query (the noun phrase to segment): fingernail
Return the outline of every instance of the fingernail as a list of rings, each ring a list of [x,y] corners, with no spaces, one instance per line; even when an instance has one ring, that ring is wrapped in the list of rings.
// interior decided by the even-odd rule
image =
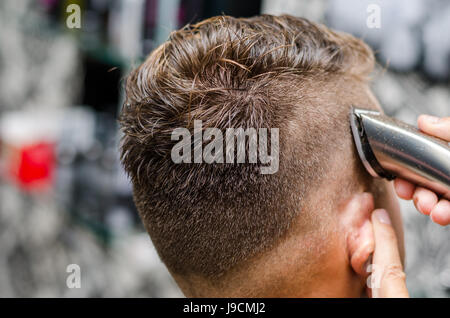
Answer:
[[[377,219],[382,223],[390,225],[391,223],[390,218],[386,210],[382,209],[379,209],[374,212]]]
[[[424,119],[430,123],[433,124],[435,124],[439,122],[440,118],[438,117],[433,116],[429,115],[423,115]]]
[[[366,273],[369,273],[371,270],[370,266],[372,265],[372,256],[371,254],[364,265],[364,269]]]

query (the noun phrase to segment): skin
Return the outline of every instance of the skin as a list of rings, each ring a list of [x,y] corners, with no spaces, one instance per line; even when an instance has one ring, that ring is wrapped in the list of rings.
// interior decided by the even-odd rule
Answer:
[[[287,237],[273,249],[251,260],[246,264],[229,275],[223,284],[214,285],[200,277],[184,277],[172,273],[179,286],[187,297],[331,297],[364,297],[371,296],[367,289],[367,280],[370,274],[365,269],[374,253],[376,244],[371,216],[376,207],[389,209],[390,219],[395,220],[399,235],[391,224],[393,240],[400,264],[402,264],[404,252],[402,226],[399,207],[394,191],[392,182],[381,180],[375,185],[374,193],[365,191],[363,186],[347,197],[336,207],[331,206],[330,202],[322,198],[332,196],[327,191],[336,191],[333,187],[328,187],[309,199],[314,202],[318,213],[325,215],[326,210],[334,209],[334,216],[328,226],[333,230],[322,239],[322,233],[315,231],[305,233],[300,224],[295,224]],[[337,175],[330,178],[340,178],[339,173],[345,173],[345,169],[337,169],[342,166],[342,161],[338,159],[335,162]],[[315,260],[313,265],[308,264],[307,260]]]
[[[381,179],[376,179],[371,192],[356,191],[338,210],[338,223],[341,230],[341,236],[346,237],[345,241],[338,238],[334,241],[341,242],[330,249],[330,254],[326,262],[333,269],[324,274],[322,283],[315,282],[313,292],[308,296],[315,297],[407,297],[407,292],[403,268],[405,253],[403,235],[403,226],[399,204],[394,188],[393,182],[389,182]],[[369,288],[367,282],[378,275],[382,277],[383,288],[381,293],[379,288],[374,294]],[[384,211],[389,222],[388,226],[374,219],[374,211]],[[329,273],[335,273],[342,272],[340,276],[329,277]],[[390,290],[394,284],[401,284],[387,293],[385,289]],[[343,254],[342,245],[347,246]],[[334,286],[328,284],[332,279]],[[370,271],[366,271],[371,264]],[[383,276],[384,271],[389,272]]]
[[[288,236],[272,249],[250,260],[240,268],[234,269],[222,283],[212,283],[199,277],[189,277],[172,274],[185,295],[189,297],[408,297],[405,274],[403,269],[404,257],[403,225],[397,196],[406,199],[414,199],[416,206],[423,214],[431,214],[432,219],[439,224],[448,224],[449,213],[448,201],[438,201],[436,195],[399,179],[389,182],[383,179],[374,179],[371,188],[362,186],[343,198],[337,206],[331,206],[330,200],[322,199],[333,196],[337,189],[330,187],[330,180],[345,180],[345,174],[352,169],[347,160],[336,158],[333,169],[334,173],[311,199],[309,206],[314,206],[317,218],[325,214],[323,221],[327,229],[334,229],[326,235],[318,231],[306,232],[299,224],[294,224]],[[444,139],[450,140],[449,118],[443,120],[446,128],[432,130],[425,122],[427,120],[422,115],[419,119],[419,127],[424,131]],[[365,100],[360,100],[362,104],[383,111],[367,87]],[[332,211],[333,217],[326,216],[327,211]],[[307,264],[310,259],[314,264]]]
[[[368,294],[375,298],[402,298],[409,297],[408,291],[406,285],[406,276],[404,272],[400,254],[398,250],[395,232],[388,213],[383,209],[376,209],[371,215],[376,248],[373,255],[373,262],[371,274],[371,289]]]

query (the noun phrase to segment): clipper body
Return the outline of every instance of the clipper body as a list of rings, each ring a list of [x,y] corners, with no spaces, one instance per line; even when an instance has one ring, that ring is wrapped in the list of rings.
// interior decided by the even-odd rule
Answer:
[[[366,169],[372,176],[386,178],[390,180],[396,177],[400,177],[431,190],[450,200],[450,148],[449,143],[421,132],[415,127],[384,115],[376,111],[361,109],[353,107],[350,116],[351,127],[358,153]]]

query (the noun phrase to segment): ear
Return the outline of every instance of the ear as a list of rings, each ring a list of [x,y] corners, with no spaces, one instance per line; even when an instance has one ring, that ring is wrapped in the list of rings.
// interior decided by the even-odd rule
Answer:
[[[364,277],[367,277],[366,268],[366,264],[374,250],[374,238],[370,216],[374,208],[374,200],[372,194],[365,192],[355,194],[348,200],[345,203],[340,210],[340,222],[346,236],[346,242],[350,265],[356,273]]]

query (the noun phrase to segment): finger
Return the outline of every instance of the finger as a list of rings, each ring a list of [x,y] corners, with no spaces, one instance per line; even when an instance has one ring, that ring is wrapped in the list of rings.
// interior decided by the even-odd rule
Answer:
[[[441,199],[434,207],[431,212],[431,219],[436,223],[444,226],[450,224],[450,201],[443,199]]]
[[[394,181],[394,185],[397,195],[401,198],[405,200],[409,200],[412,199],[414,193],[415,187],[415,185],[405,180],[400,178],[396,178]]]
[[[378,209],[373,212],[371,217],[373,226],[375,241],[375,251],[373,256],[372,273],[372,294],[376,297],[408,297],[408,292],[406,286],[406,278],[403,269],[400,257],[397,243],[397,239],[388,214],[384,209]]]
[[[430,214],[432,210],[438,202],[438,198],[436,194],[433,192],[429,190],[422,187],[416,187],[413,197],[414,204],[417,210],[426,215]]]
[[[426,133],[437,137],[450,142],[450,117],[439,118],[437,117],[426,115],[420,115],[418,119],[418,123],[419,129]]]

